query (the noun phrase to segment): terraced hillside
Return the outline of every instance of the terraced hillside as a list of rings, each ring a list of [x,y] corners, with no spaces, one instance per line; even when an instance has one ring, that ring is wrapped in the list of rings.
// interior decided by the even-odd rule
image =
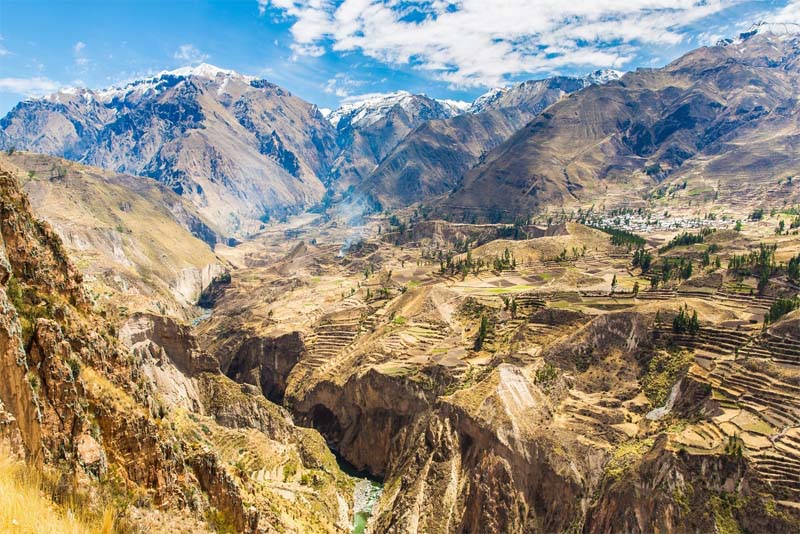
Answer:
[[[562,530],[579,523],[586,532],[610,532],[608,513],[625,519],[633,530],[647,530],[654,509],[670,524],[687,524],[686,530],[711,531],[729,523],[756,530],[767,523],[776,531],[791,531],[799,525],[793,458],[797,420],[796,314],[764,326],[764,319],[777,303],[798,293],[785,264],[771,259],[768,283],[759,284],[759,267],[736,260],[746,251],[775,248],[770,259],[798,255],[796,238],[772,231],[781,214],[745,224],[739,233],[722,227],[705,231],[702,243],[672,242],[682,233],[666,227],[647,233],[639,246],[617,240],[614,233],[584,226],[564,214],[564,220],[508,239],[487,238],[461,248],[472,230],[442,222],[432,234],[427,222],[409,222],[399,242],[395,220],[377,218],[367,225],[383,227],[344,253],[327,240],[343,239],[348,229],[334,226],[319,234],[307,227],[299,236],[323,235],[313,244],[274,244],[261,251],[250,245],[230,258],[248,257],[221,293],[209,317],[198,326],[199,339],[222,361],[254,334],[268,347],[292,333],[300,342],[291,351],[253,355],[261,370],[258,374],[226,373],[268,391],[265,377],[278,376],[283,402],[299,424],[316,428],[346,461],[385,481],[369,525],[380,531],[478,532],[488,527],[495,531]],[[654,462],[684,474],[660,485],[649,479]],[[629,497],[644,490],[654,504]],[[646,270],[641,264],[642,250],[651,255]],[[264,268],[258,255],[277,259]]]

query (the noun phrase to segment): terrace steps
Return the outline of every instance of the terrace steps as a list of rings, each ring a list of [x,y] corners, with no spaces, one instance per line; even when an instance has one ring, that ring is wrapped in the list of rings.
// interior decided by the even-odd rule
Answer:
[[[761,373],[752,371],[730,361],[720,361],[715,368],[708,376],[712,384],[731,396],[738,406],[762,418],[775,427],[782,428],[800,426],[800,396],[797,392],[798,387],[775,379]]]

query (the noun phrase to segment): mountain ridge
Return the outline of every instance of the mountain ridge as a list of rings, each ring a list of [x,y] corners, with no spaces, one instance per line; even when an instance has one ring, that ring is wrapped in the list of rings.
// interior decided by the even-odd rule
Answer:
[[[696,49],[660,69],[640,69],[614,82],[588,88],[560,101],[487,155],[485,161],[464,175],[457,189],[441,202],[442,212],[456,217],[509,218],[540,212],[550,207],[590,205],[600,195],[623,202],[657,193],[662,180],[693,183],[730,192],[737,175],[749,175],[750,184],[761,186],[795,172],[800,164],[793,155],[797,100],[793,89],[800,78],[797,58],[800,53],[800,41],[797,37],[776,39],[763,35],[749,38],[747,47],[715,46]]]
[[[99,92],[72,89],[41,99],[23,101],[0,121],[0,145],[45,153],[100,166],[114,171],[156,178],[191,200],[202,213],[230,235],[246,234],[258,229],[258,220],[299,211],[317,202],[325,192],[319,177],[326,173],[335,150],[335,132],[316,106],[307,103],[276,85],[206,65],[195,68],[162,73],[152,78]]]

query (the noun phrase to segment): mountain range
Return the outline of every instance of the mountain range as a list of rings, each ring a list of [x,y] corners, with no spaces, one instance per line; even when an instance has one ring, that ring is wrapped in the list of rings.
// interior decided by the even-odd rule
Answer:
[[[421,202],[433,205],[441,216],[466,220],[509,220],[527,214],[570,205],[590,205],[599,194],[627,200],[662,194],[674,182],[692,184],[687,191],[734,195],[737,175],[745,170],[763,184],[797,172],[795,153],[799,38],[785,26],[760,25],[736,38],[698,49],[664,67],[627,73],[605,70],[581,78],[555,77],[492,89],[469,104],[403,92],[372,96],[348,103],[325,116],[319,108],[268,82],[205,64],[171,71],[108,90],[68,89],[46,97],[21,102],[0,121],[0,145],[62,157],[123,173],[153,177],[190,201],[210,227],[227,236],[245,236],[260,230],[268,220],[354,196],[375,208],[401,208]]]
[[[443,213],[505,219],[564,205],[592,204],[599,196],[619,195],[631,200],[656,194],[666,186],[677,182],[686,193],[721,194],[736,199],[748,185],[774,184],[800,172],[797,154],[799,110],[797,88],[800,84],[800,41],[797,34],[750,32],[736,40],[698,49],[659,69],[640,69],[601,86],[590,87],[557,102],[489,154],[482,163],[465,174],[452,194],[441,203]]]
[[[317,107],[268,82],[206,64],[166,72],[116,88],[97,90],[69,88],[43,98],[22,101],[0,121],[0,145],[61,157],[119,172],[155,178],[194,204],[210,226],[227,235],[244,236],[258,230],[266,221],[302,210],[356,189],[374,189],[368,196],[387,205],[402,206],[449,190],[460,176],[484,154],[565,94],[618,77],[616,71],[599,71],[584,78],[555,77],[491,90],[471,104],[404,92],[376,95],[344,105],[326,117]],[[399,170],[411,153],[422,167]]]
[[[800,533],[800,187],[800,35],[791,25],[758,25],[736,38],[694,50],[662,68],[531,80],[487,92],[469,104],[404,92],[364,97],[325,111],[271,83],[205,64],[170,71],[107,90],[72,89],[21,103],[0,121],[0,384],[0,523],[26,532],[465,533]]]

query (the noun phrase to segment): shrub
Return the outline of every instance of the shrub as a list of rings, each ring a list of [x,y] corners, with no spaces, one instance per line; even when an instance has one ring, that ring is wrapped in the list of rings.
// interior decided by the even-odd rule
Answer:
[[[554,381],[558,376],[558,369],[550,363],[546,363],[543,367],[537,370],[535,376],[535,383],[545,385],[550,383]]]

